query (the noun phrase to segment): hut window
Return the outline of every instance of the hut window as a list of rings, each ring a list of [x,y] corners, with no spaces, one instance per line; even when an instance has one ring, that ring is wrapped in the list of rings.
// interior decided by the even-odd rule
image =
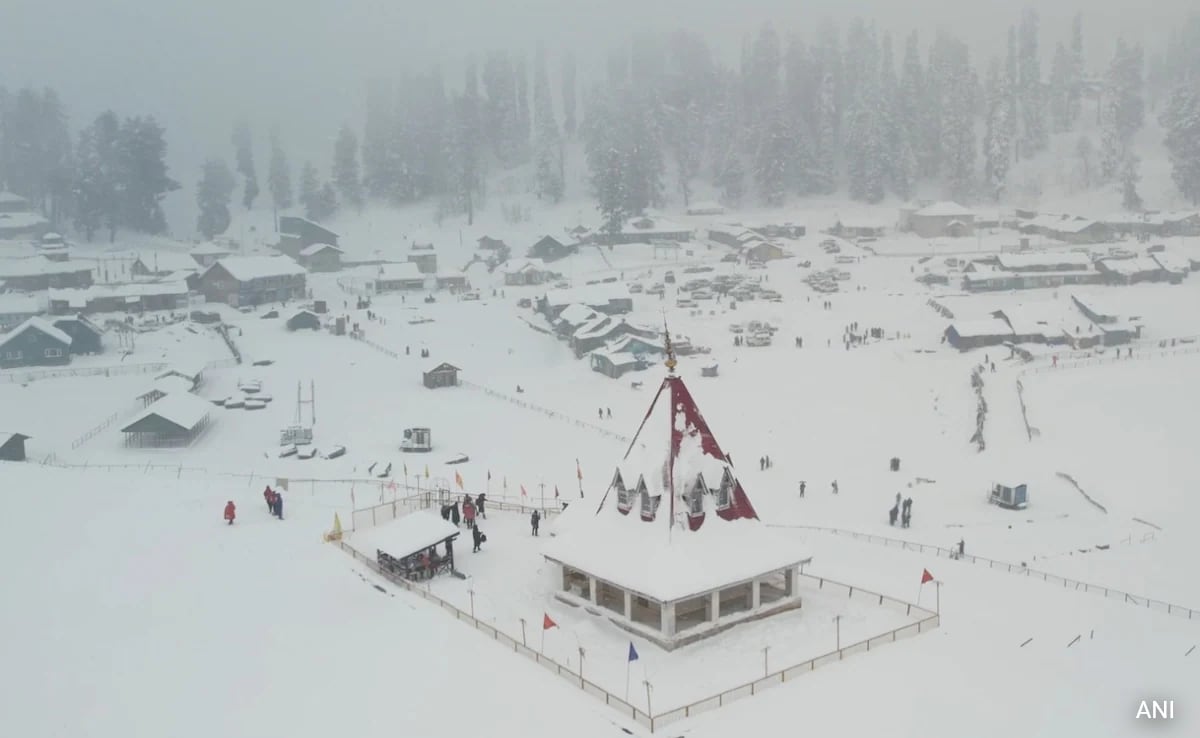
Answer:
[[[728,468],[724,472],[717,496],[717,508],[720,510],[727,509],[732,504],[732,493],[734,485],[734,480]]]
[[[618,496],[618,509],[624,513],[630,511],[632,504],[632,493],[626,487],[618,469],[615,474],[612,484],[616,491]]]
[[[62,357],[63,353],[61,349],[53,348],[47,348],[44,353],[46,358],[58,358]]]
[[[704,511],[703,504],[703,497],[707,489],[702,477],[698,476],[696,481],[689,493],[687,497],[688,511],[689,515],[694,516],[702,515]]]
[[[651,496],[642,486],[641,493],[641,515],[644,520],[654,520],[657,509],[661,501],[661,496]]]

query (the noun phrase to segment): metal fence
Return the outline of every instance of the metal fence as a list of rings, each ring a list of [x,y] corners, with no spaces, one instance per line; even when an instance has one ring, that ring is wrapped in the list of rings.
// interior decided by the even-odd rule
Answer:
[[[598,425],[571,417],[566,415],[491,389],[487,387],[459,379],[459,383],[464,386],[481,391],[492,397],[505,400],[519,407],[541,413],[548,417],[572,423],[578,427],[585,428],[626,444],[630,443],[632,439],[627,436],[611,431]]]
[[[351,530],[367,529],[385,524],[414,511],[436,508],[460,497],[446,488],[440,489],[429,489],[409,494],[365,508],[353,509],[351,516]],[[553,505],[532,505],[520,502],[512,502],[502,498],[496,498],[489,495],[486,500],[485,510],[513,512],[525,515],[538,510],[544,519],[551,517],[561,512],[562,507]],[[413,489],[404,485],[406,492]]]
[[[145,363],[141,364],[127,364],[104,367],[85,367],[39,370],[0,372],[0,382],[23,383],[49,379],[97,376],[116,376],[152,373],[162,371],[169,366],[165,363]]]
[[[1127,592],[1110,587],[1081,581],[1030,568],[1022,564],[1012,564],[983,557],[966,554],[961,556],[953,549],[835,528],[804,525],[773,525],[777,527],[811,530],[836,535],[847,536],[856,540],[923,553],[931,553],[937,556],[978,565],[985,565],[989,568],[1061,585],[1067,589],[1099,594],[1106,598],[1119,600],[1126,603],[1183,618],[1200,620],[1200,609],[1192,608]]]
[[[686,705],[669,709],[656,714],[642,709],[615,695],[569,668],[531,648],[520,638],[508,634],[435,595],[425,587],[383,570],[374,559],[362,554],[344,541],[336,541],[337,546],[356,560],[393,584],[435,604],[458,620],[474,627],[506,648],[529,659],[653,733],[664,726],[732,703],[788,681],[822,666],[839,662],[852,655],[868,652],[879,647],[935,629],[941,624],[939,615],[912,604],[828,579],[807,574],[801,576],[817,582],[819,589],[845,591],[849,599],[857,599],[903,610],[910,615],[915,612],[922,617],[918,621],[839,648],[833,651],[768,674],[761,678],[734,686]]]
[[[1131,355],[1117,356],[1094,356],[1086,358],[1064,361],[1024,369],[1022,373],[1037,374],[1067,369],[1080,368],[1109,365],[1173,356],[1195,354],[1200,353],[1200,346],[1192,345],[1182,347],[1159,349],[1139,349]]]

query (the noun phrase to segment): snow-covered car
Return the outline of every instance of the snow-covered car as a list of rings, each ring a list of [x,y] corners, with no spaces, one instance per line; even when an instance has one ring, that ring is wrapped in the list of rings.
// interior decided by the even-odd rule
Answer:
[[[465,293],[460,298],[464,301],[476,301],[480,300],[480,293],[474,291]]]
[[[639,294],[644,292],[644,288],[642,284],[638,283],[631,283],[628,288],[631,294]]]
[[[525,308],[532,308],[532,300],[529,298],[521,298],[518,302],[518,307]]]
[[[803,268],[811,268],[811,261],[806,260],[802,260],[797,262],[797,266]]]
[[[745,345],[751,347],[759,347],[770,346],[772,342],[771,334],[766,332],[760,332],[758,333],[754,333],[748,336],[745,341]]]
[[[660,283],[656,283],[648,287],[647,294],[654,295],[663,295],[665,292],[665,286]]]
[[[782,295],[774,290],[763,290],[759,296],[762,299],[772,301],[782,301]]]
[[[714,298],[713,292],[706,290],[696,290],[691,293],[691,298],[694,300],[710,300]]]
[[[740,334],[744,332],[744,326],[740,324],[734,323],[736,324],[730,324],[729,328],[730,332],[736,334]]]
[[[730,253],[725,255],[721,259],[722,262],[735,263],[739,261],[739,258],[737,254]]]
[[[676,306],[682,308],[692,308],[697,306],[697,304],[694,300],[686,298],[680,298],[676,300]]]

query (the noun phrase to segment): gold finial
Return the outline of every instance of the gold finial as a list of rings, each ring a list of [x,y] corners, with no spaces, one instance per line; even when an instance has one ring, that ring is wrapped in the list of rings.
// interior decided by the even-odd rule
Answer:
[[[668,369],[669,373],[673,374],[677,363],[670,337],[669,328],[667,325],[664,310],[664,345],[666,356],[665,364]]]

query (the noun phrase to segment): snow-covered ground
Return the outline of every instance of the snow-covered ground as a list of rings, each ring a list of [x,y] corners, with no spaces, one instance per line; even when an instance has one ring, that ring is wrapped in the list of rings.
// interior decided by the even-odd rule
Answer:
[[[469,491],[527,504],[578,498],[577,463],[588,498],[599,497],[648,406],[662,367],[610,381],[542,331],[543,319],[516,302],[544,290],[502,286],[500,275],[471,268],[482,300],[377,296],[371,322],[329,274],[310,278],[315,296],[363,327],[367,341],[284,328],[283,320],[221,308],[245,357],[273,364],[210,369],[198,393],[209,400],[235,394],[240,381],[257,378],[274,400],[262,411],[212,409],[213,424],[195,446],[169,450],[125,448],[117,422],[74,449],[73,441],[116,412],[130,418],[150,375],[70,377],[0,385],[0,430],[28,433],[29,458],[90,468],[0,464],[0,493],[11,524],[2,588],[18,595],[0,614],[6,665],[0,707],[21,735],[429,735],[609,735],[627,720],[420,600],[383,585],[342,553],[319,543],[335,512],[375,502],[384,489],[361,482],[294,485],[282,524],[261,511],[263,479],[364,480],[371,463],[392,463],[396,483],[451,486],[457,470]],[[1200,606],[1195,572],[1200,462],[1192,451],[1200,393],[1194,380],[1200,357],[1181,353],[1051,370],[1048,356],[1024,366],[1001,348],[958,354],[940,342],[948,321],[926,303],[932,297],[967,319],[1011,306],[1061,312],[1074,294],[1097,297],[1146,323],[1140,353],[1172,338],[1200,335],[1200,282],[974,295],[916,283],[930,245],[885,238],[862,251],[840,293],[825,298],[803,283],[806,273],[834,266],[816,231],[850,210],[834,206],[796,215],[810,235],[786,244],[797,256],[749,273],[784,300],[676,308],[673,285],[663,298],[635,294],[632,321],[662,325],[713,352],[681,359],[679,369],[763,519],[802,539],[814,556],[810,571],[907,601],[915,600],[923,567],[942,579],[940,629],[818,671],[783,687],[673,726],[668,735],[789,734],[799,727],[832,735],[972,735],[1135,736],[1137,700],[1175,698],[1179,717],[1166,735],[1196,735],[1200,685],[1197,619],[1193,622],[999,570],[820,533],[823,526],[947,547],[964,539],[968,552],[1195,608]],[[435,593],[466,609],[473,588],[477,612],[510,634],[549,611],[561,626],[547,635],[546,653],[569,664],[583,646],[589,676],[618,695],[624,690],[626,633],[554,602],[524,516],[490,511],[484,552],[458,551],[467,580],[437,581]],[[840,610],[817,593],[803,610],[742,627],[669,655],[640,640],[632,681],[654,683],[656,712],[761,674],[764,645],[775,668],[830,650],[834,614],[845,614],[843,642],[903,625],[888,610]],[[401,252],[411,240],[434,240],[445,270],[461,269],[481,234],[508,239],[515,251],[592,215],[561,208],[535,223],[430,229],[427,213],[374,211],[336,226],[354,258]],[[725,248],[701,244],[675,262],[646,247],[589,248],[555,266],[574,284],[610,277],[647,285],[697,262],[723,272],[745,268],[718,262]],[[126,362],[220,362],[229,354],[212,330],[174,327],[140,335]],[[316,446],[346,445],[342,459],[278,459],[278,435],[315,385]],[[986,353],[997,369],[983,374],[988,413],[982,454],[970,442],[977,406],[969,375]],[[1029,483],[1031,507],[1013,513],[986,504],[987,490],[996,483]],[[765,320],[780,328],[771,347],[734,347],[730,324]],[[421,384],[421,369],[445,361],[462,368],[463,387],[428,391]],[[435,450],[422,456],[398,451],[404,427],[430,426]],[[897,492],[914,499],[912,528],[889,527],[886,516]],[[851,323],[883,329],[884,338],[846,349],[841,339]],[[964,240],[965,250],[1004,246],[1015,233]],[[221,528],[220,507],[232,497],[239,505],[239,524]],[[91,368],[123,363],[111,352],[80,363]],[[1020,379],[1034,437],[1027,436],[1016,387]],[[699,367],[714,361],[721,376],[702,379]],[[1104,512],[1061,475],[1070,475]],[[1194,256],[1197,244],[1170,245]]]

